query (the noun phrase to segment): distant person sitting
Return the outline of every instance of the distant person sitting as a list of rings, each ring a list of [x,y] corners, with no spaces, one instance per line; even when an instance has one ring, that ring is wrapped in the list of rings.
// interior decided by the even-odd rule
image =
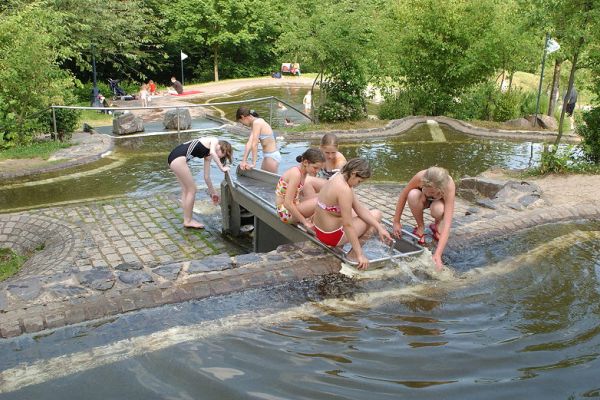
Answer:
[[[570,92],[565,96],[566,108],[566,114],[570,117],[572,116],[574,111],[577,100],[577,96],[578,94],[576,88],[573,86]]]
[[[274,78],[278,79],[282,78],[282,75],[280,71],[274,71],[276,72],[272,72],[271,77]]]
[[[297,126],[297,124],[292,121],[289,117],[286,117],[284,120],[284,126],[290,127]]]
[[[181,95],[183,92],[183,87],[182,83],[175,79],[177,78],[173,77],[171,79],[171,85],[172,89],[169,89],[169,93],[172,94],[177,94]]]

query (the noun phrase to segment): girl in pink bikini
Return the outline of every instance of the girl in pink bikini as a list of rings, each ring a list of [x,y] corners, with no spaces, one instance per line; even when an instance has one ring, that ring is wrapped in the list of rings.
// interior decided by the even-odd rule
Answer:
[[[325,160],[321,151],[316,149],[309,149],[295,159],[300,163],[300,164],[289,169],[281,176],[276,187],[276,206],[277,212],[281,220],[286,223],[301,223],[307,228],[313,229],[313,225],[310,219],[314,212],[316,204],[316,196],[308,198],[300,198],[307,176],[315,176],[317,172],[321,169]]]
[[[363,253],[359,239],[366,234],[376,230],[381,240],[388,244],[392,239],[389,233],[380,223],[383,214],[378,210],[370,210],[363,206],[355,195],[352,189],[371,176],[371,170],[367,161],[359,158],[353,158],[342,167],[341,171],[332,176],[323,186],[317,198],[315,214],[313,220],[316,237],[323,243],[330,246],[341,246],[348,242],[352,244],[352,250],[348,256],[353,259],[357,260],[359,269],[367,269],[369,261]]]
[[[401,237],[402,227],[400,220],[407,201],[417,225],[412,232],[419,238],[419,244],[425,244],[424,229],[424,210],[428,208],[435,222],[429,226],[434,238],[438,243],[433,258],[437,271],[441,270],[443,265],[441,257],[448,240],[454,211],[455,195],[455,183],[446,169],[434,166],[419,172],[410,180],[399,196],[393,221],[393,229],[395,237]]]

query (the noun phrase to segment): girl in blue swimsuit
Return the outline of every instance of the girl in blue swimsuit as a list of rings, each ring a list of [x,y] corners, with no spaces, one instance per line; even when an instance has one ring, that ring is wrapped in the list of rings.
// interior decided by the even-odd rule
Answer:
[[[258,150],[258,143],[260,142],[263,153],[263,160],[260,169],[274,173],[277,173],[279,165],[281,161],[281,155],[278,148],[274,132],[269,124],[263,119],[259,117],[258,113],[245,107],[239,107],[236,113],[236,120],[246,126],[251,128],[250,136],[246,144],[244,153],[239,167],[243,170],[247,170],[255,167],[256,165]],[[251,153],[251,163],[247,162],[248,157]]]

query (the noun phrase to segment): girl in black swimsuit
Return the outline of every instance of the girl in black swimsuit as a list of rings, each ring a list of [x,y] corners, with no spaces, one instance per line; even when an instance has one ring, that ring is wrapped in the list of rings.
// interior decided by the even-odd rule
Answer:
[[[179,145],[174,149],[170,153],[167,160],[170,168],[175,174],[181,186],[182,190],[183,223],[184,227],[202,229],[204,225],[193,219],[193,207],[197,188],[191,171],[188,165],[189,160],[195,157],[204,158],[204,179],[206,183],[212,199],[215,204],[221,201],[218,193],[213,186],[210,177],[210,164],[213,159],[222,172],[226,172],[230,169],[224,166],[226,160],[232,161],[232,147],[230,143],[213,137],[202,137]]]

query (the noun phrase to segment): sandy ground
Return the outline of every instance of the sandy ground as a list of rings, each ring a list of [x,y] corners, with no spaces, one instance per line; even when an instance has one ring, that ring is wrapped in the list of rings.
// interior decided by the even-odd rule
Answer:
[[[600,175],[573,175],[549,175],[541,177],[528,177],[524,180],[537,184],[542,191],[545,199],[550,205],[555,206],[583,204],[593,204],[600,201]],[[485,177],[502,180],[517,180],[514,175],[502,170],[491,170],[481,174]]]

